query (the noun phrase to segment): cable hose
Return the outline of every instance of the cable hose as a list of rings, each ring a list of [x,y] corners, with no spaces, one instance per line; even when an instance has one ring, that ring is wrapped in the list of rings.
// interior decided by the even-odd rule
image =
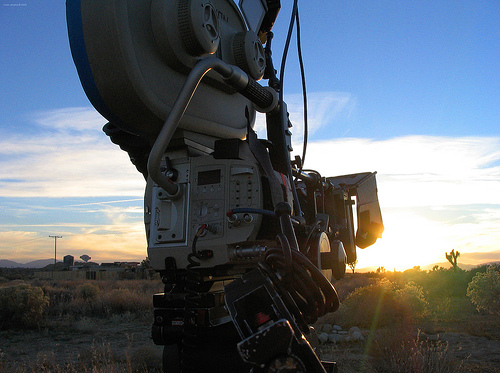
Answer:
[[[331,283],[325,278],[320,270],[310,262],[306,256],[298,251],[291,250],[293,262],[292,267],[292,274],[286,273],[286,260],[282,250],[277,248],[267,250],[265,257],[265,263],[270,267],[273,272],[285,272],[285,276],[280,279],[276,276],[273,277],[278,281],[289,297],[288,302],[292,300],[293,304],[287,304],[291,308],[291,312],[297,317],[304,319],[306,323],[311,324],[315,322],[318,318],[329,312],[333,312],[337,310],[340,304],[337,292]],[[285,302],[288,297],[284,297]]]
[[[292,271],[285,276],[282,281],[285,288],[295,303],[306,323],[311,324],[315,322],[318,317],[318,311],[324,311],[324,301],[323,296],[316,285],[311,279],[305,270],[301,266],[294,263]],[[284,266],[283,256],[278,253],[274,253],[266,257],[266,261],[273,267],[283,268]]]

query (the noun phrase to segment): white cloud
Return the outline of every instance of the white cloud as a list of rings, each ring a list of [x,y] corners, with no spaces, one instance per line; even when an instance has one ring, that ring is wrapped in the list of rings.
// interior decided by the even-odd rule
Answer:
[[[101,128],[107,122],[98,112],[91,108],[87,107],[71,107],[69,108],[65,108],[57,109],[45,112],[36,113],[33,117],[34,121],[39,124],[48,128],[57,129],[65,132],[74,130],[90,132],[101,132]]]
[[[376,171],[381,200],[388,206],[427,206],[481,204],[500,204],[500,168],[497,164],[500,159],[500,138],[490,137],[458,137],[408,136],[388,140],[350,139],[327,140],[308,144],[307,167],[316,169],[326,176],[331,176],[368,171]]]
[[[80,197],[93,196],[142,196],[145,183],[142,177],[128,159],[127,154],[111,143],[101,130],[106,121],[91,108],[66,108],[37,114],[34,118],[38,127],[31,125],[34,131],[27,131],[22,135],[10,135],[0,141],[0,152],[3,156],[0,162],[0,195],[7,197],[61,197],[76,196]]]

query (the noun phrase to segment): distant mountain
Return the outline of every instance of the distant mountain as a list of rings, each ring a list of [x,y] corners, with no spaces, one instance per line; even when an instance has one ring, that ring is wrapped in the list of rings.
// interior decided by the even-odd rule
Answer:
[[[54,264],[54,259],[44,259],[42,260],[37,260],[29,262],[23,265],[24,268],[42,268],[50,264]],[[60,262],[59,260],[58,263]]]
[[[20,268],[24,265],[13,261],[8,260],[0,259],[0,268]]]
[[[54,264],[54,259],[49,259],[37,260],[29,262],[24,264],[9,260],[1,259],[0,260],[0,268],[42,268],[50,264]]]

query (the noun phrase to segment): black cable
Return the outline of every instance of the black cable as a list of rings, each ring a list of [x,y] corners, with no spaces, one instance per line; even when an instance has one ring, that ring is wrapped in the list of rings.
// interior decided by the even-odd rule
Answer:
[[[295,21],[298,4],[298,0],[294,0],[291,17],[289,26],[286,40],[281,62],[280,73],[279,77],[280,81],[279,101],[283,103],[283,93],[284,75],[285,67],[289,46],[294,25]]]
[[[316,221],[313,227],[311,227],[310,231],[305,242],[306,242],[305,247],[307,251],[308,254],[310,250],[310,241],[312,237],[312,235],[317,231],[315,230],[319,229],[321,224],[320,221]]]
[[[301,37],[299,17],[299,13],[298,8],[296,13],[297,37],[297,48],[301,77],[302,88],[304,116],[303,149],[302,160],[299,168],[299,172],[302,172],[303,164],[304,166],[306,156],[308,140],[308,115],[307,92],[305,74],[305,70],[303,62],[301,43]]]
[[[286,236],[282,233],[281,233],[277,235],[277,237],[278,241],[282,250],[283,254],[285,269],[286,273],[292,274],[293,272],[293,261],[290,244]]]
[[[264,79],[268,79],[269,86],[278,92],[280,90],[281,84],[279,80],[276,75],[276,70],[275,70],[272,58],[272,40],[274,35],[270,30],[267,34],[267,39],[265,49],[266,65]]]
[[[313,323],[321,316],[329,312],[333,312],[339,308],[339,300],[337,292],[331,283],[325,278],[320,270],[303,254],[295,250],[291,251],[293,262],[292,276],[287,274],[279,280],[284,282],[282,287],[293,300],[293,304],[287,304],[287,306],[291,306],[309,323]],[[268,249],[265,255],[265,261],[274,271],[283,273],[286,267],[286,260],[282,249]],[[286,281],[291,279],[293,277],[293,281]]]
[[[285,287],[281,280],[277,275],[275,269],[274,269],[264,261],[260,261],[258,264],[259,267],[271,281],[277,289],[280,296],[287,307],[294,317],[299,329],[296,333],[301,331],[306,334],[309,330],[308,325],[304,320],[304,316],[292,297],[288,291]]]
[[[298,0],[294,0],[291,17],[284,49],[283,52],[280,70],[280,74],[279,79],[280,79],[279,102],[281,105],[284,101],[283,96],[284,76],[286,61],[291,38],[293,31],[294,24],[296,20],[298,9]],[[295,215],[299,216],[303,216],[302,210],[300,204],[298,200],[298,195],[295,187],[292,187],[292,192],[295,203],[296,213]],[[291,164],[288,164],[287,171],[290,182],[294,181],[293,180],[293,176]],[[286,127],[281,130],[285,131]]]
[[[213,257],[213,251],[211,250],[204,250],[198,251],[196,247],[199,237],[203,234],[205,230],[212,231],[210,227],[214,227],[207,224],[202,224],[198,229],[193,239],[192,246],[192,251],[188,256],[188,261],[192,264],[191,260],[194,257],[199,260],[204,260],[209,259]],[[200,266],[200,263],[196,264]]]
[[[200,307],[200,294],[197,289],[198,289],[202,281],[200,273],[195,268],[200,266],[200,262],[194,259],[199,259],[196,248],[196,243],[199,236],[198,234],[193,238],[192,252],[187,255],[188,264],[186,268],[185,281],[184,312],[183,319],[184,324],[182,330],[181,364],[183,372],[195,372],[196,361],[196,351],[200,349],[200,344],[196,322],[197,314],[195,310]]]

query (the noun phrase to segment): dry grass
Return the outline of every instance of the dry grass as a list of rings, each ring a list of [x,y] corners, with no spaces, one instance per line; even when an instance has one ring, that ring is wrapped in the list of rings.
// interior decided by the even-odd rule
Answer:
[[[428,273],[416,270],[407,274],[365,275],[349,275],[335,285],[344,304],[341,309],[322,321],[339,324],[346,328],[353,325],[368,329],[364,341],[348,344],[322,346],[322,353],[337,361],[343,373],[356,372],[401,372],[410,373],[489,372],[484,364],[476,371],[465,357],[457,358],[447,341],[434,335],[444,332],[459,332],[500,341],[500,319],[491,315],[480,315],[465,295],[468,274],[443,272]],[[3,289],[7,286],[19,286],[41,299],[47,299],[43,312],[44,318],[36,324],[34,333],[62,336],[76,334],[91,341],[94,336],[101,333],[103,323],[114,324],[119,331],[126,323],[132,328],[149,328],[152,315],[152,294],[163,289],[159,281],[136,280],[114,281],[65,281],[57,282],[36,280],[28,283],[18,281],[0,285]],[[132,333],[127,335],[126,347],[120,349],[112,348],[109,343],[116,335],[80,346],[77,359],[63,361],[49,346],[23,362],[8,360],[2,354],[2,346],[8,345],[0,342],[0,371],[15,372],[150,372],[161,371],[161,357],[150,339],[137,345]]]
[[[22,373],[40,373],[44,372],[65,373],[84,373],[88,372],[97,373],[123,373],[162,372],[161,365],[161,357],[149,346],[145,346],[134,349],[128,349],[119,354],[112,350],[109,343],[95,344],[82,349],[77,361],[62,363],[58,362],[56,354],[52,351],[42,351],[38,352],[35,359],[27,363],[11,362],[3,362],[0,358],[0,370],[7,372]]]
[[[162,285],[158,281],[138,280],[104,281],[67,281],[55,282],[36,280],[35,284],[42,288],[45,294],[49,297],[50,301],[49,305],[46,311],[47,315],[59,317],[66,315],[71,315],[79,317],[108,317],[114,314],[135,313],[148,312],[152,310],[152,294],[162,290]]]
[[[460,367],[462,362],[456,361],[450,352],[448,343],[439,339],[433,339],[431,340],[423,338],[420,332],[415,335],[409,331],[406,331],[401,329],[386,329],[377,332],[370,349],[369,353],[374,359],[374,364],[379,371],[398,373],[452,373],[457,371]]]
[[[15,318],[16,325],[7,322],[6,327],[17,326],[21,327],[36,328],[43,326],[44,318],[58,318],[69,315],[79,318],[88,317],[107,317],[117,314],[150,312],[152,308],[152,294],[162,291],[162,285],[159,281],[137,280],[105,281],[92,281],[76,280],[55,282],[46,280],[23,281],[17,280],[10,283],[5,283],[0,286],[0,305],[3,315],[9,315],[9,319]]]
[[[64,281],[58,282],[37,280],[26,281],[16,281],[0,285],[0,295],[5,295],[2,304],[10,310],[13,303],[18,298],[16,323],[4,323],[4,328],[13,332],[3,331],[0,337],[0,371],[25,373],[30,372],[87,372],[104,373],[161,372],[161,356],[149,337],[150,326],[152,321],[152,294],[162,290],[162,284],[158,281],[138,280],[106,281]],[[131,331],[141,329],[146,337],[134,342],[133,332],[127,335],[123,328],[126,323]],[[45,345],[36,342],[39,352],[29,348],[29,340],[34,338],[47,341]],[[38,305],[38,317],[31,323],[23,322],[28,317],[33,317],[33,304]],[[72,358],[68,360],[69,354],[65,352],[64,345],[71,345]],[[103,336],[103,325],[110,331],[109,337]],[[14,351],[16,346],[26,352]],[[13,287],[18,297],[13,298]],[[126,337],[128,341],[118,341]],[[112,349],[109,342],[113,343]]]

